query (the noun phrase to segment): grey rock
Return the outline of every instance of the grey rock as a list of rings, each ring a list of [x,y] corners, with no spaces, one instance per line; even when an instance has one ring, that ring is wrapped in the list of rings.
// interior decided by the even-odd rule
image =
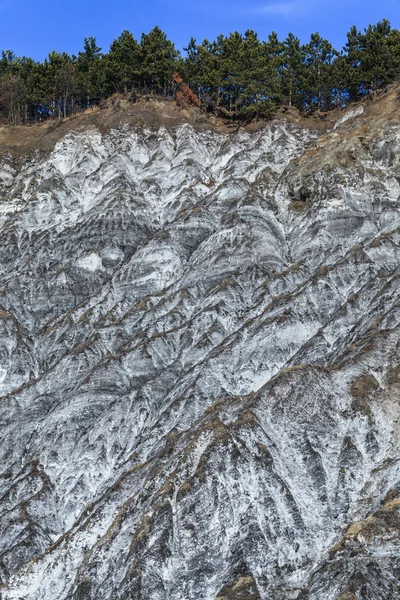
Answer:
[[[160,130],[120,128],[106,135],[91,131],[68,134],[50,153],[27,160],[5,159],[0,166],[0,425],[0,600],[191,600],[240,599],[374,600],[399,598],[399,530],[398,523],[400,384],[400,256],[399,167],[400,125],[393,119],[366,141],[358,136],[358,114],[337,124],[326,142],[317,132],[283,120],[273,121],[260,131],[229,134],[194,130],[190,125]]]

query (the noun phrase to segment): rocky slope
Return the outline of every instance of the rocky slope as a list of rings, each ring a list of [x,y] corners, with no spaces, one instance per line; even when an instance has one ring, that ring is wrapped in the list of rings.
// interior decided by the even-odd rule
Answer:
[[[50,153],[40,152],[21,157],[6,151],[0,165],[0,600],[270,600],[379,600],[400,598],[400,284],[400,147],[399,90],[395,87],[375,100],[340,114],[321,131],[312,121],[279,118],[253,131],[226,132],[213,126],[123,124],[107,132],[94,127],[63,134]]]

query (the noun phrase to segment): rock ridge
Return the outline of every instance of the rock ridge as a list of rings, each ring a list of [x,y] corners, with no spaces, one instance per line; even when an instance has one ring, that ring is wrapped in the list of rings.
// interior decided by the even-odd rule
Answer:
[[[232,131],[202,122],[174,122],[173,116],[151,127],[143,120],[103,129],[83,116],[76,130],[49,136],[54,147],[31,154],[6,152],[0,163],[0,600],[252,600],[386,600],[400,598],[399,526],[400,443],[400,272],[400,131],[398,86],[393,86],[374,100],[320,120],[278,117],[257,127]]]

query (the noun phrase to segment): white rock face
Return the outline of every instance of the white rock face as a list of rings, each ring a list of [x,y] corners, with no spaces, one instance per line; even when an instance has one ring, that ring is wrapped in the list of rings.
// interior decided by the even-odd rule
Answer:
[[[105,136],[93,131],[69,134],[49,154],[18,162],[11,158],[0,165],[0,390],[0,585],[0,600],[184,600],[247,599],[372,600],[400,598],[400,427],[399,265],[400,255],[400,126],[390,122],[373,140],[363,141],[359,134],[341,136],[342,119],[326,141],[298,125],[276,120],[259,132],[227,134],[195,130],[187,124],[175,129],[130,131],[126,126]]]

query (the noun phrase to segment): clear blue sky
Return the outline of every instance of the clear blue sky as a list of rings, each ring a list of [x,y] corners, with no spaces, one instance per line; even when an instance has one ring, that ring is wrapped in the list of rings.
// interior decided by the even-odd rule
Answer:
[[[360,29],[383,18],[388,18],[393,27],[400,28],[400,0],[166,0],[89,0],[51,1],[40,3],[30,0],[0,0],[0,49],[11,49],[18,55],[26,55],[41,60],[52,50],[75,53],[82,48],[83,37],[94,36],[103,50],[107,51],[112,40],[127,28],[138,38],[158,24],[179,49],[183,49],[192,35],[200,42],[205,38],[213,39],[220,33],[226,34],[235,30],[242,32],[249,28],[256,30],[263,39],[272,30],[277,31],[280,37],[285,37],[290,30],[304,42],[312,32],[318,32],[329,39],[339,50],[345,42],[345,35],[352,24],[356,24]]]

